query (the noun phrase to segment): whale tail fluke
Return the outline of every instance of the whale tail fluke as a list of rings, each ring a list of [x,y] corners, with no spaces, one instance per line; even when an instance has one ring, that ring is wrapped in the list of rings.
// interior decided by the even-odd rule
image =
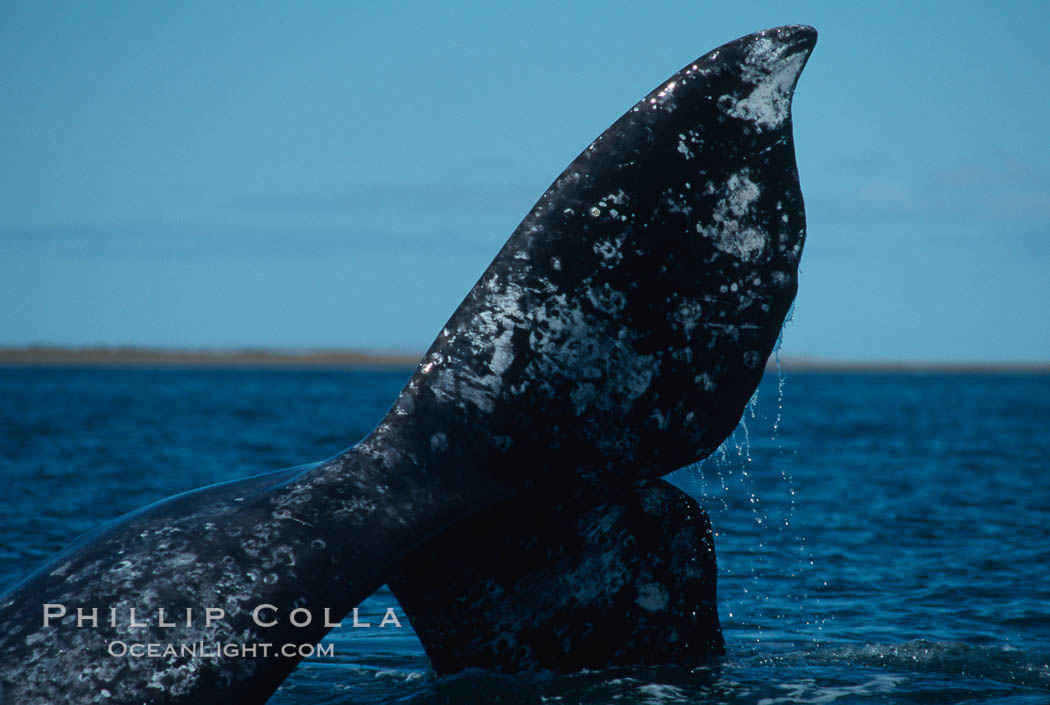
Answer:
[[[663,480],[649,480],[619,488],[588,481],[567,482],[554,497],[545,489],[531,489],[457,525],[406,555],[388,584],[411,623],[438,675],[473,667],[512,673],[531,670],[566,672],[620,665],[675,664],[696,665],[725,652],[716,606],[716,565],[713,538],[709,518],[693,498]]]
[[[476,467],[513,487],[532,482],[543,472],[635,477],[662,475],[707,456],[732,432],[759,381],[797,289],[797,269],[805,235],[805,216],[795,163],[790,114],[792,92],[816,39],[813,28],[794,26],[760,32],[731,42],[689,64],[635,105],[579,155],[541,197],[441,331],[390,414],[375,431],[380,446],[399,436],[414,438],[417,448],[436,448],[435,466]]]

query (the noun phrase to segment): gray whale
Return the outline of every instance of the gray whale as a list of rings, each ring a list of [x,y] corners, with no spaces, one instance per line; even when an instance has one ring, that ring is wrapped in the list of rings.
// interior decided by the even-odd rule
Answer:
[[[389,412],[363,441],[322,463],[198,489],[133,512],[81,538],[0,594],[0,702],[27,705],[69,703],[264,703],[299,661],[298,657],[180,654],[155,658],[120,658],[107,653],[112,642],[294,644],[318,642],[328,630],[322,615],[342,616],[393,575],[409,552],[485,510],[536,488],[579,479],[613,488],[660,476],[709,455],[730,434],[757,385],[795,293],[806,224],[791,135],[790,98],[817,36],[811,28],[791,25],[748,35],[698,58],[635,105],[578,156],[533,207],[439,334]],[[261,604],[313,614],[309,626],[259,626],[252,613]],[[77,626],[76,609],[99,609],[97,626]],[[153,616],[140,628],[126,618],[132,608]],[[45,605],[64,605],[68,612],[45,623]],[[223,619],[205,620],[204,608],[222,609]],[[193,620],[171,619],[195,609]],[[110,625],[110,609],[122,616]]]

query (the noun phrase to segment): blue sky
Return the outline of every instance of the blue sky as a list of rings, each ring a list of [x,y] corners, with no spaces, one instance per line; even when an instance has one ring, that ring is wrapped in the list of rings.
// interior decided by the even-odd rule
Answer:
[[[796,92],[794,132],[810,227],[795,314],[784,338],[784,356],[872,360],[1050,360],[1050,131],[1047,127],[1050,3],[736,2],[597,3],[310,3],[8,2],[0,6],[0,333],[0,346],[36,343],[214,347],[326,347],[421,351],[536,199],[576,154],[640,97],[693,58],[735,37],[769,26],[801,22],[817,26],[821,39]]]

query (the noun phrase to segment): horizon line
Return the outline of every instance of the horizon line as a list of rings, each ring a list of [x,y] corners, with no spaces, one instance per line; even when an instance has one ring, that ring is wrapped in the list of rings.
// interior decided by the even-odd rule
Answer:
[[[168,367],[317,369],[414,368],[425,352],[388,351],[332,347],[313,347],[293,348],[254,346],[221,347],[217,346],[63,345],[32,344],[17,346],[0,346],[0,366],[27,367]],[[844,359],[804,356],[780,358],[779,363],[774,355],[767,363],[767,369],[775,369],[778,365],[785,370],[807,372],[836,372],[915,373],[934,372],[979,373],[985,372],[1050,374],[1050,360],[1012,361],[982,360],[866,359]]]

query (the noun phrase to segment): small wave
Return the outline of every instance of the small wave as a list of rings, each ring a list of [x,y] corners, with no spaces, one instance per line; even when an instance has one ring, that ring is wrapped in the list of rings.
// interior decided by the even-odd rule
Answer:
[[[896,644],[872,644],[855,647],[838,647],[827,653],[833,660],[908,672],[934,673],[985,678],[1004,683],[1046,689],[1050,689],[1050,652],[1025,651],[1005,645],[989,646],[973,646],[961,643],[915,640]]]
[[[765,698],[758,700],[757,705],[779,705],[783,703],[799,703],[809,705],[821,705],[835,701],[845,697],[854,698],[854,697],[888,693],[895,691],[899,685],[906,680],[903,676],[881,674],[864,683],[853,685],[832,686],[819,684],[813,679],[804,679],[797,682],[780,684],[776,686],[787,692],[781,697]]]
[[[646,697],[646,702],[653,703],[678,703],[689,702],[688,694],[681,688],[672,685],[651,683],[642,686],[638,688],[638,692]]]
[[[325,663],[318,662],[304,663],[295,670],[295,677],[285,681],[268,703],[275,705],[346,705],[350,703],[394,703],[412,701],[425,691],[427,685],[434,677],[428,672],[379,668],[357,665]]]

